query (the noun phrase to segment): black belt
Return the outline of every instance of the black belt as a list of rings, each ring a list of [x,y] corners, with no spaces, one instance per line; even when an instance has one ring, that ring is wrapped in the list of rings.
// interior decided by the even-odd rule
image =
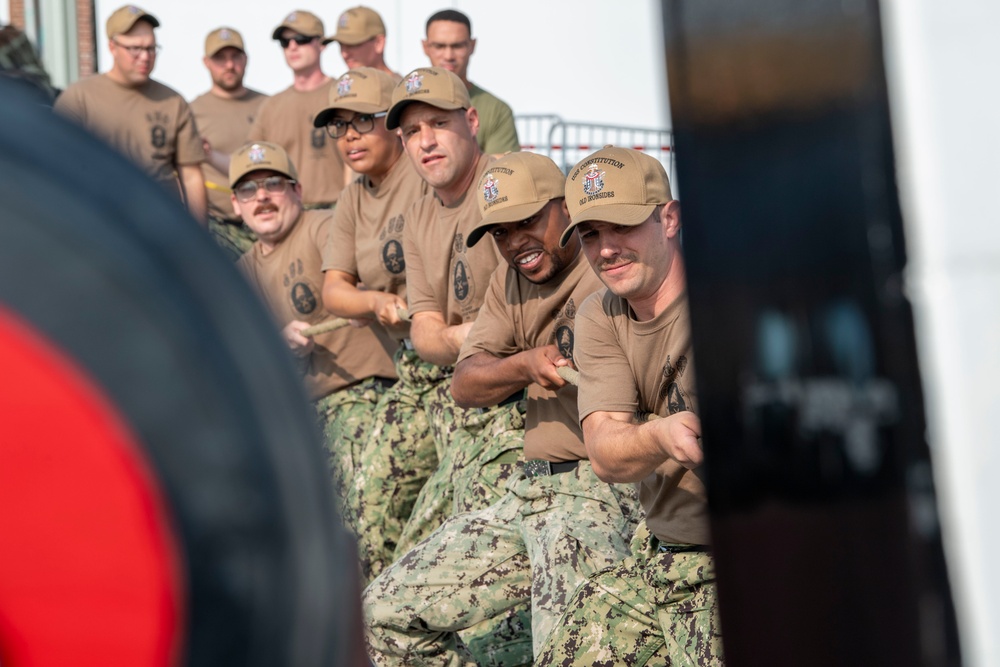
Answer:
[[[533,478],[558,474],[575,470],[581,461],[553,462],[540,459],[534,459],[525,462],[523,469],[526,477],[530,479]]]
[[[477,409],[482,413],[483,413],[496,408],[506,406],[518,402],[526,397],[526,392],[522,389],[512,394],[504,399],[496,405]]]
[[[702,552],[707,552],[711,549],[706,545],[673,544],[666,544],[660,543],[657,550],[662,553],[679,553]]]

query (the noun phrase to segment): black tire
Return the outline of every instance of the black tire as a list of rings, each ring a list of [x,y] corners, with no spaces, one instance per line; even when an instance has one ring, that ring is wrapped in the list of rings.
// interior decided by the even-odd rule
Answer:
[[[4,201],[0,238],[0,304],[23,317],[83,367],[112,399],[140,440],[165,492],[185,561],[187,603],[182,658],[188,665],[357,665],[360,648],[354,549],[335,517],[315,417],[272,322],[239,274],[176,200],[102,143],[36,104],[26,103],[13,87],[0,81],[0,197]]]

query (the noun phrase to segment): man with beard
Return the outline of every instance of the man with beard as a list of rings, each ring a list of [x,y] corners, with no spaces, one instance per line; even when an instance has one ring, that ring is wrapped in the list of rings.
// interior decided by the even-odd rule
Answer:
[[[614,567],[594,575],[578,589],[534,664],[578,667],[607,664],[723,666],[713,558],[710,552],[706,489],[695,471],[702,461],[685,273],[680,241],[680,206],[672,197],[666,172],[656,159],[632,149],[606,147],[575,165],[565,184],[572,223],[560,240],[566,245],[579,241],[587,258],[606,288],[590,296],[579,309],[576,331],[576,362],[581,373],[578,404],[586,449],[598,477],[609,482],[637,482],[645,517],[630,545],[631,555]]]
[[[258,109],[267,96],[244,86],[243,80],[248,59],[241,34],[229,27],[221,27],[208,34],[205,41],[205,53],[203,61],[212,79],[211,89],[191,102],[190,106],[206,149],[207,159],[203,167],[205,173],[208,196],[208,227],[215,241],[235,261],[251,246],[256,237],[233,211],[227,179],[229,155],[243,144],[254,121]]]
[[[88,129],[141,167],[155,180],[171,191],[183,196],[193,217],[204,225],[206,216],[206,194],[201,165],[205,155],[189,106],[177,92],[150,78],[159,48],[154,31],[160,22],[153,16],[132,4],[113,11],[106,24],[108,44],[113,60],[112,68],[106,73],[85,78],[69,86],[57,99],[54,108],[58,112]]]
[[[600,482],[587,460],[576,408],[577,392],[557,372],[572,363],[572,349],[561,350],[558,336],[572,330],[577,305],[601,286],[575,240],[560,248],[558,239],[569,224],[562,171],[549,158],[530,153],[513,153],[494,163],[480,181],[478,196],[484,219],[467,237],[470,247],[489,234],[506,262],[492,276],[486,299],[459,356],[451,391],[463,407],[485,407],[516,391],[527,389],[525,465],[509,479],[505,496],[489,508],[452,517],[441,528],[383,573],[366,592],[365,605],[370,633],[370,649],[377,664],[459,664],[464,658],[455,632],[490,619],[520,603],[531,602],[532,641],[537,649],[553,627],[574,589],[590,575],[624,558],[635,524],[637,506],[634,489]],[[496,648],[512,639],[499,634],[491,639]]]

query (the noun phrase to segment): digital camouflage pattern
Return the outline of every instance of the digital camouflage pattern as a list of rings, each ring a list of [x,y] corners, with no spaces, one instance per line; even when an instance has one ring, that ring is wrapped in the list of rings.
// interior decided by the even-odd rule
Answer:
[[[350,488],[362,457],[362,452],[369,442],[369,436],[375,416],[375,411],[381,397],[386,390],[386,383],[375,378],[367,378],[355,384],[334,392],[318,400],[314,404],[323,434],[330,475],[338,499],[343,503],[344,496],[343,489]],[[341,507],[342,516],[346,508]]]
[[[437,528],[449,517],[460,512],[483,509],[502,497],[505,482],[514,472],[523,449],[524,403],[520,401],[504,406],[487,409],[460,408],[450,395],[450,379],[435,388],[436,400],[428,413],[439,460],[438,467],[425,484],[417,500],[395,554],[397,560]]]
[[[211,236],[216,243],[234,263],[248,250],[256,240],[256,235],[244,223],[236,224],[223,221],[213,216],[209,216],[208,229]]]
[[[593,575],[578,589],[535,662],[536,666],[581,667],[606,667],[655,665],[713,667],[724,665],[713,559],[708,552],[671,553],[658,551],[658,540],[650,535],[643,522],[632,541],[632,555],[618,565]]]
[[[371,581],[392,561],[395,550],[421,488],[439,463],[428,416],[440,385],[450,385],[450,370],[422,361],[414,351],[401,348],[394,359],[399,381],[385,392],[376,409],[370,437],[370,446],[364,450],[352,485],[346,490],[345,521],[358,540],[363,585]]]
[[[468,665],[468,653],[456,633],[473,625],[479,630],[489,627],[484,621],[501,617],[515,606],[531,605],[531,635],[537,645],[550,632],[577,586],[589,575],[625,558],[640,508],[633,486],[601,483],[586,461],[573,471],[528,480],[520,470],[509,480],[505,497],[486,509],[452,517],[435,533],[392,566],[367,590],[365,600],[371,654],[378,665]],[[534,651],[527,632],[517,632],[516,625],[493,625],[494,634],[474,637],[481,646],[468,646],[480,664],[510,664],[515,655],[529,664]],[[495,650],[485,661],[481,657],[487,644]]]

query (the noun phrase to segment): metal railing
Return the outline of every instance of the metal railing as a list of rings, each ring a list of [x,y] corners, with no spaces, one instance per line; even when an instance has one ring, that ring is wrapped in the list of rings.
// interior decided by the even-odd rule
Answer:
[[[567,121],[556,114],[516,115],[515,120],[522,149],[547,155],[566,173],[582,158],[608,144],[635,149],[651,155],[663,164],[672,182],[675,176],[672,132],[668,130]]]

